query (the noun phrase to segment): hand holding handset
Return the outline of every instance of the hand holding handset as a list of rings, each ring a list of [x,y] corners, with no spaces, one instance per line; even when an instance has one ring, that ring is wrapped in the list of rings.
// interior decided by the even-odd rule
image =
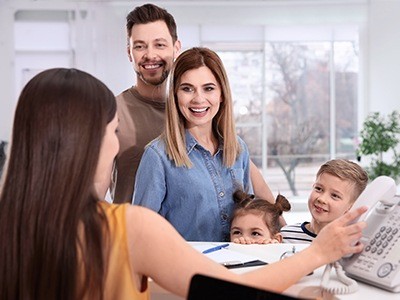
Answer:
[[[342,259],[341,263],[349,276],[393,292],[400,292],[400,196],[396,196],[396,186],[395,182],[392,178],[385,176],[380,176],[370,183],[356,201],[352,209],[353,210],[365,205],[368,206],[368,211],[353,222],[363,221],[367,222],[367,228],[363,230],[363,234],[360,240],[365,246],[363,252]]]

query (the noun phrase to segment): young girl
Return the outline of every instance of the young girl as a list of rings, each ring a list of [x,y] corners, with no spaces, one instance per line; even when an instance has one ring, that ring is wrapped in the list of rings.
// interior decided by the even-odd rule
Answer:
[[[257,244],[282,243],[282,237],[280,230],[279,219],[283,211],[289,211],[291,207],[287,199],[283,195],[278,195],[274,204],[262,199],[257,198],[240,190],[234,193],[234,200],[236,204],[231,224],[230,237],[231,242],[243,244]]]

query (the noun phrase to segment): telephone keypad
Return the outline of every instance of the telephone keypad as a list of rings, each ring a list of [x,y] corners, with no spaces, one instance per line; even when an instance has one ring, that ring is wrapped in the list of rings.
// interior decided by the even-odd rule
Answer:
[[[367,257],[370,256],[366,253],[370,253],[370,255],[377,256],[381,255],[384,253],[384,249],[388,247],[389,243],[394,237],[398,232],[398,228],[392,228],[391,226],[385,227],[387,226],[381,226],[379,230],[375,235],[370,241],[368,245],[366,245],[365,250]]]
[[[353,266],[357,269],[367,271],[371,271],[376,263],[378,263],[378,258],[380,257],[385,258],[388,253],[392,248],[387,246],[389,246],[389,242],[394,238],[398,231],[397,227],[393,229],[390,227],[382,226],[379,230],[375,235],[365,247],[364,252],[357,260],[357,263]],[[378,272],[378,276],[382,278],[386,276],[393,271],[396,267],[391,264],[385,264],[379,268]]]
[[[351,268],[356,272],[360,274],[374,273],[374,275],[380,278],[389,278],[393,272],[397,272],[400,267],[400,260],[398,256],[400,237],[400,209],[396,209],[385,221],[385,225],[378,227],[374,233],[370,236],[370,240],[365,245],[364,251],[357,257]]]

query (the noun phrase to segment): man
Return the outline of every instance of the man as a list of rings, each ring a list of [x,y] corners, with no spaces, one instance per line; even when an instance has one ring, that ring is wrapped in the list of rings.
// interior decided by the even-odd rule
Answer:
[[[178,39],[176,23],[172,15],[164,9],[152,4],[147,4],[137,7],[127,15],[127,49],[128,57],[131,62],[136,73],[137,80],[136,85],[126,90],[117,96],[117,109],[119,120],[118,136],[120,144],[120,150],[117,156],[114,177],[115,182],[113,203],[131,202],[134,190],[135,175],[146,145],[163,132],[165,116],[165,101],[167,94],[167,79],[173,63],[181,48],[181,44]],[[256,166],[251,161],[250,166],[251,179],[255,195],[274,203],[275,199],[273,195]]]
[[[136,85],[126,90],[117,96],[117,108],[119,119],[118,137],[120,142],[120,151],[116,160],[116,184],[114,194],[114,203],[131,202],[133,193],[136,172],[146,144],[161,134],[164,127],[165,113],[165,102],[168,76],[174,60],[177,56],[181,48],[177,35],[176,23],[172,15],[163,9],[151,4],[146,4],[136,8],[127,15],[127,49],[128,57],[131,62],[136,73]]]

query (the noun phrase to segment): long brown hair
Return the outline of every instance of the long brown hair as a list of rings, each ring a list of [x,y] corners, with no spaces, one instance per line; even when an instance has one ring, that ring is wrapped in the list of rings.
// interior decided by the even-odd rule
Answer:
[[[93,189],[94,177],[98,161],[100,149],[106,126],[115,116],[116,108],[114,95],[104,84],[89,74],[78,70],[57,68],[44,71],[34,77],[24,88],[19,99],[14,120],[10,155],[0,198],[0,299],[57,299],[102,298],[105,270],[106,266],[104,256],[107,250],[103,250],[108,241],[103,237],[104,229],[108,228],[104,214],[97,205],[98,199]]]
[[[174,161],[177,166],[182,166],[191,167],[191,162],[187,154],[185,136],[185,118],[180,111],[178,106],[177,93],[180,83],[182,75],[187,71],[205,66],[212,72],[221,88],[222,96],[222,101],[218,112],[213,120],[213,130],[216,137],[223,139],[223,161],[225,166],[230,167],[235,163],[237,156],[242,150],[237,138],[233,113],[233,102],[228,77],[220,57],[213,51],[207,48],[201,47],[195,47],[187,50],[178,56],[174,64],[170,77],[169,96],[167,100],[166,112],[167,116],[164,137],[167,147],[167,153],[170,159]]]
[[[248,194],[241,190],[237,190],[234,194],[235,209],[232,217],[232,221],[236,217],[246,215],[249,213],[260,215],[263,217],[264,222],[272,235],[279,233],[280,229],[279,218],[282,214],[282,213],[290,210],[291,206],[289,202],[283,195],[279,194],[278,195],[274,204],[271,203],[266,200],[259,198],[255,198],[255,196],[251,194]]]

